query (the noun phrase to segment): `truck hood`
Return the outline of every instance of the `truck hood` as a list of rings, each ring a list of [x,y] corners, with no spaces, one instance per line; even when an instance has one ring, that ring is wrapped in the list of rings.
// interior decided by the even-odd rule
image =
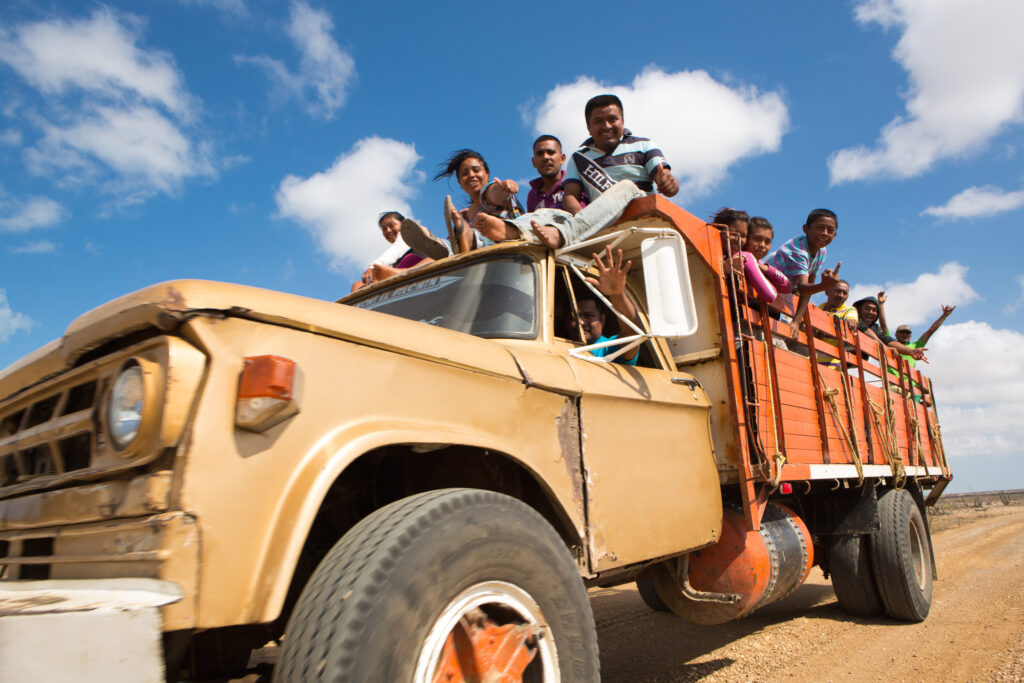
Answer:
[[[11,365],[0,374],[0,398],[5,398],[70,368],[85,354],[117,338],[146,329],[171,332],[190,318],[203,315],[238,317],[279,325],[433,360],[479,372],[522,380],[521,375],[510,352],[500,344],[461,333],[346,305],[242,285],[200,280],[175,280],[151,286],[108,302],[80,316],[69,325],[62,338],[53,341]]]

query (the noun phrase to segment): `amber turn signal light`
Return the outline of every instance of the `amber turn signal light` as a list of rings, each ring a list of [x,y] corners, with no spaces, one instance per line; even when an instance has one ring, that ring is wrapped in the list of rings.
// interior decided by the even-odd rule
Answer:
[[[299,412],[298,399],[299,372],[296,363],[288,358],[272,355],[247,357],[240,377],[236,408],[236,425],[240,428],[252,431],[260,432]]]

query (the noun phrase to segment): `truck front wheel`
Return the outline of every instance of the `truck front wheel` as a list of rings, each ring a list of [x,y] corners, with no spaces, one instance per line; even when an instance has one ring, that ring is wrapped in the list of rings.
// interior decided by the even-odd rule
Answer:
[[[514,681],[595,681],[599,679],[598,650],[592,612],[576,565],[558,534],[539,514],[518,500],[497,493],[468,489],[447,489],[414,495],[381,508],[360,522],[331,549],[304,588],[286,630],[275,681],[398,681],[497,680],[503,675]]]
[[[909,491],[905,489],[891,489],[878,499],[879,529],[872,534],[871,551],[874,574],[882,600],[889,615],[895,618],[915,622],[923,621],[928,615],[932,597],[932,573],[930,537],[921,512]]]

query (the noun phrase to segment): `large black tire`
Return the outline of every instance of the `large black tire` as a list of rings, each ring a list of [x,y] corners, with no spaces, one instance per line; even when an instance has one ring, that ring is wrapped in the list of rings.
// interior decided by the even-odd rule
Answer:
[[[645,604],[651,609],[655,611],[666,612],[670,612],[671,610],[658,594],[652,579],[646,578],[636,580],[636,584],[639,595]]]
[[[880,595],[874,578],[870,550],[870,541],[868,535],[847,535],[836,538],[829,551],[828,566],[832,582],[840,607],[847,613],[855,616],[870,617],[882,616],[887,612]]]
[[[887,613],[893,618],[915,622],[923,621],[928,615],[932,598],[932,574],[930,537],[921,512],[909,491],[902,489],[892,489],[881,496],[878,503],[880,528],[871,536],[871,553],[875,579]]]
[[[560,537],[538,513],[517,500],[501,494],[471,489],[447,489],[410,496],[377,510],[350,530],[325,557],[303,590],[286,629],[280,661],[274,675],[275,681],[301,683],[316,681],[431,681],[439,643],[454,613],[456,620],[468,596],[497,595],[496,602],[473,603],[506,623],[544,625],[538,641],[538,654],[524,674],[524,680],[541,681],[544,666],[557,668],[563,682],[599,681],[598,647],[592,612],[578,569]],[[516,603],[530,607],[517,611]]]

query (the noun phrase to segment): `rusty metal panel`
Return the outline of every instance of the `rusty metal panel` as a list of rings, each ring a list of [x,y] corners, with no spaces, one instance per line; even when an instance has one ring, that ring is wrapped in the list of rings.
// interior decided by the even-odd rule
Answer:
[[[90,522],[119,517],[131,517],[147,515],[168,510],[170,501],[171,471],[160,471],[152,474],[146,474],[126,480],[117,480],[33,494],[6,500],[0,500],[0,531]]]
[[[180,588],[185,599],[163,607],[165,630],[195,627],[195,606],[200,555],[200,532],[194,518],[183,513],[173,512],[137,519],[109,521],[100,523],[0,532],[0,540],[7,541],[11,552],[0,560],[4,580],[22,578],[46,578],[53,579],[153,578],[172,582]],[[25,576],[25,567],[39,568],[29,577]],[[37,573],[40,569],[44,571],[44,577]]]
[[[596,572],[701,547],[717,540],[721,529],[722,502],[707,424],[709,405],[703,391],[670,381],[682,372],[596,363],[572,359],[584,390],[581,400],[581,422],[592,561]]]

